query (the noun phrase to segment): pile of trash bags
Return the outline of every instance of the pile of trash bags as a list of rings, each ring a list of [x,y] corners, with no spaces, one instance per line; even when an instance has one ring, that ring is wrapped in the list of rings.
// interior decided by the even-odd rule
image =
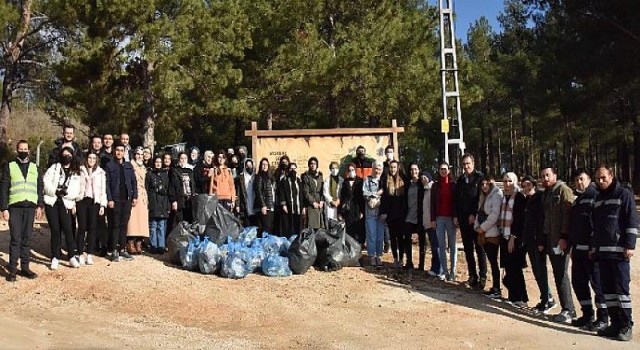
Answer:
[[[362,255],[360,244],[345,232],[345,224],[340,222],[331,222],[329,229],[303,230],[300,234],[289,239],[265,233],[263,237],[257,237],[257,227],[243,228],[238,219],[218,202],[216,196],[200,195],[195,198],[193,211],[195,223],[191,225],[186,222],[179,223],[169,235],[168,244],[170,262],[190,271],[198,271],[205,274],[218,274],[226,278],[241,279],[252,273],[261,272],[265,275],[275,277],[287,277],[293,274],[305,274],[312,265],[323,271],[335,271],[347,266],[359,266]]]

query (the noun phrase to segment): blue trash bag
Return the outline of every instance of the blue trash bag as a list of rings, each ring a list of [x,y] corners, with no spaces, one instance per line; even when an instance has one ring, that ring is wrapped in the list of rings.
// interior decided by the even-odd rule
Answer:
[[[262,265],[262,263],[266,256],[266,254],[260,246],[255,246],[257,247],[252,247],[247,249],[248,268],[253,272],[258,272]]]
[[[200,243],[199,238],[195,238],[190,240],[188,244],[186,249],[180,251],[180,256],[182,265],[184,269],[191,270],[196,270],[198,267],[198,259],[199,247]]]
[[[222,255],[220,250],[216,244],[208,241],[208,237],[205,237],[205,241],[201,243],[198,256],[198,264],[201,272],[205,274],[213,274],[219,269],[221,257]]]
[[[289,267],[289,262],[287,257],[283,257],[276,254],[270,254],[263,260],[262,267],[262,271],[265,275],[273,277],[287,277],[292,275],[292,272]]]
[[[286,256],[291,243],[287,238],[270,235],[265,233],[263,238],[261,242],[261,245],[266,254],[275,254],[279,255]]]
[[[238,238],[238,242],[239,241],[245,242],[247,246],[251,245],[252,241],[257,238],[258,230],[258,228],[254,226],[250,226],[252,227],[246,227],[240,234]]]
[[[238,251],[232,252],[230,251],[221,268],[221,276],[234,279],[241,279],[245,277],[252,272],[249,270],[245,255],[242,251]]]

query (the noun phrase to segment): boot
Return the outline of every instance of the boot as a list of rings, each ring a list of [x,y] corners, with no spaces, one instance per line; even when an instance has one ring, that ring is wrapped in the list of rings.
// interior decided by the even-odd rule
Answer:
[[[421,271],[424,271],[425,267],[425,260],[426,256],[425,247],[420,247],[419,250],[419,265],[418,269]]]
[[[139,240],[135,242],[135,246],[136,252],[137,254],[141,254],[142,252],[142,242],[143,241]]]
[[[599,331],[605,329],[608,325],[609,318],[608,315],[608,310],[604,308],[598,308],[596,314],[597,316],[595,321],[592,324],[589,330],[594,331]]]
[[[131,240],[131,239],[127,241],[127,252],[130,254],[134,254],[136,253],[136,249],[134,240]]]

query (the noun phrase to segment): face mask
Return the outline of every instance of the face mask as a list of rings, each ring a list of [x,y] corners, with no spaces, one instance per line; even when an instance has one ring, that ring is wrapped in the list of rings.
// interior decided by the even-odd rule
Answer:
[[[364,153],[362,152],[357,152],[357,156],[360,158],[364,158]]]
[[[282,164],[281,162],[280,167],[282,170],[286,170],[287,166],[287,164],[283,163]]]
[[[251,175],[252,173],[253,175],[253,168],[248,168],[247,167],[246,172]]]
[[[67,155],[62,157],[61,162],[64,165],[68,165],[70,164],[72,160],[72,156]]]
[[[288,177],[295,178],[297,174],[296,170],[290,170],[288,174],[290,176]]]
[[[331,175],[333,176],[337,176],[339,172],[339,169],[335,168],[333,169],[331,169]]]
[[[387,155],[387,159],[389,160],[393,160],[394,159],[394,155],[393,152],[385,154]]]
[[[353,178],[352,179],[356,177],[356,172],[355,170],[351,170],[349,173],[349,178]]]
[[[233,168],[237,168],[238,164],[237,162],[232,162],[231,165]]]
[[[29,152],[27,151],[20,151],[17,153],[17,157],[21,160],[23,161],[27,159],[29,155]]]

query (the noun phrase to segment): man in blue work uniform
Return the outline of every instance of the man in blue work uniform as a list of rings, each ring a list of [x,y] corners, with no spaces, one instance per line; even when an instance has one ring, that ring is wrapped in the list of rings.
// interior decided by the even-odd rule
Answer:
[[[595,199],[592,215],[593,227],[593,241],[591,251],[592,257],[598,261],[600,270],[602,291],[605,298],[611,323],[607,328],[598,331],[598,335],[617,339],[621,341],[630,341],[632,337],[632,307],[630,295],[630,260],[634,252],[638,230],[638,220],[633,193],[623,187],[614,177],[611,168],[607,166],[599,166],[594,176],[599,191]]]
[[[581,168],[575,171],[573,175],[576,197],[571,208],[570,218],[569,242],[571,249],[571,257],[572,265],[571,270],[573,290],[581,306],[583,316],[573,321],[571,325],[590,330],[601,330],[608,326],[608,317],[605,300],[600,284],[600,275],[598,263],[589,258],[589,250],[593,232],[591,220],[591,215],[595,198],[598,193],[596,186],[591,180],[589,173],[585,169]],[[597,318],[594,322],[594,312],[591,289],[594,291],[597,310]]]

